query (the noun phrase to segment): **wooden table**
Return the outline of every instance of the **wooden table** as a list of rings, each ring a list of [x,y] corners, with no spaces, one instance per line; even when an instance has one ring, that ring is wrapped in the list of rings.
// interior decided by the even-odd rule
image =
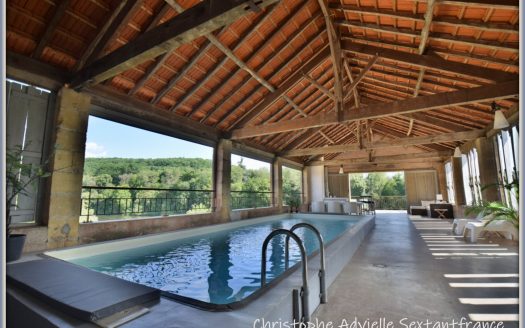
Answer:
[[[437,217],[441,219],[445,219],[448,218],[444,215],[448,212],[448,209],[444,208],[437,208],[433,210],[440,215]]]

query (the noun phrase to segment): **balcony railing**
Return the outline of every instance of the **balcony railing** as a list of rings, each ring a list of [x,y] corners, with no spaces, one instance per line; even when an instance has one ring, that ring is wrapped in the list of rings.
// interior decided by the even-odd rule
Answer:
[[[407,205],[406,196],[381,196],[378,198],[374,197],[373,199],[375,207],[375,209],[384,210],[407,210]],[[356,197],[352,197],[353,202],[362,198]]]
[[[294,200],[296,204],[299,205],[302,203],[303,197],[303,193],[299,192],[289,192],[283,194],[283,205],[292,205]]]
[[[255,208],[268,207],[272,206],[273,201],[272,200],[273,196],[273,192],[268,192],[246,191],[231,191],[231,207],[233,210],[238,209],[244,209]]]
[[[145,216],[157,216],[183,214],[191,214],[211,212],[214,190],[197,190],[175,189],[149,188],[104,187],[90,186],[83,186],[81,201],[82,206],[80,216],[81,222],[91,222],[95,218],[103,220],[118,219]]]

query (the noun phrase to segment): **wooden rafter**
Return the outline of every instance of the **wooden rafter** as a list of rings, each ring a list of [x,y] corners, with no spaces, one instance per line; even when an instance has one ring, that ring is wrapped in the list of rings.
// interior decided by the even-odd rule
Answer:
[[[428,55],[420,55],[378,47],[355,43],[347,40],[342,40],[342,47],[344,51],[359,53],[370,55],[378,55],[383,58],[430,69],[452,72],[470,77],[474,76],[489,81],[500,82],[512,80],[516,78],[517,74],[508,73],[500,70],[485,68],[478,66],[455,62],[445,60],[439,57]]]
[[[433,18],[433,14],[436,3],[436,1],[434,0],[428,0],[426,4],[427,7],[424,16],[424,25],[421,31],[421,36],[419,46],[419,53],[420,55],[424,54],[426,47],[430,34],[430,30]]]
[[[355,111],[344,114],[343,121],[350,121],[367,119],[434,109],[464,104],[488,101],[496,99],[501,99],[515,97],[519,94],[517,79],[507,82],[503,82],[497,85],[492,85],[466,89],[407,99],[393,102],[386,106],[382,103],[373,104]],[[290,131],[332,124],[340,121],[332,112],[325,114],[321,114],[291,121],[286,121],[260,126],[254,126],[247,128],[243,128],[232,131],[232,138],[239,139]]]
[[[72,87],[76,88],[87,85],[96,84],[123,72],[130,68],[156,57],[187,42],[191,41],[237,19],[246,13],[247,8],[244,1],[240,3],[233,0],[225,0],[217,1],[209,0],[197,4],[183,13],[143,34],[130,42],[79,71],[75,78],[70,83]],[[258,6],[265,7],[278,0],[263,0]]]
[[[343,112],[343,101],[344,97],[343,92],[343,86],[342,75],[343,71],[342,60],[343,60],[341,48],[339,32],[335,27],[332,19],[332,15],[329,8],[327,0],[317,0],[325,18],[326,26],[330,47],[331,56],[334,73],[334,83],[335,105],[335,110],[338,115]]]
[[[371,161],[366,157],[349,158],[328,160],[322,161],[312,161],[308,162],[307,166],[323,165],[334,166],[350,164],[365,163],[389,163],[412,162],[419,162],[423,159],[442,159],[451,156],[453,152],[449,151],[442,151],[438,152],[433,152],[411,153],[399,155],[377,156],[373,157]]]
[[[81,69],[86,65],[90,64],[96,60],[102,53],[106,45],[110,43],[118,32],[121,26],[123,26],[128,23],[131,18],[133,13],[140,7],[140,1],[122,0],[111,14],[109,18],[105,20],[105,24],[100,28],[96,36],[83,53],[82,56],[77,63],[74,70],[77,71]]]
[[[291,61],[295,58],[317,40],[319,36],[315,36],[309,39],[300,49],[297,49],[297,53],[287,61],[283,61],[283,63],[273,70],[271,74],[266,77],[266,80],[271,80],[286,68],[286,63]],[[254,51],[245,61],[249,62],[260,54],[263,49],[270,44],[275,36],[279,34],[280,29],[286,24],[287,20],[282,21],[276,27],[269,38]],[[214,92],[227,85],[235,77],[238,70],[236,69],[227,75],[223,83],[212,90],[207,97],[203,98],[193,109],[197,111],[213,97]],[[214,104],[213,109],[208,111],[200,121],[203,122],[220,110],[224,104],[228,102],[235,94],[237,90],[234,89],[218,103]],[[307,28],[316,22],[319,16],[314,16],[303,23],[289,42],[293,42],[298,39]],[[240,108],[255,94],[261,91],[260,88],[254,88],[251,92],[247,93],[244,97],[234,104],[231,108]],[[235,114],[236,110],[230,110],[217,119],[215,126],[219,125],[224,121],[229,119],[231,115]],[[274,49],[273,56],[277,56],[290,44],[286,42]],[[254,67],[255,71],[261,69],[269,61],[263,61]],[[248,75],[237,85],[241,86],[246,84],[252,77]],[[298,8],[299,13],[307,3]]]
[[[474,130],[444,134],[423,136],[398,138],[375,142],[363,141],[363,149],[386,149],[394,147],[402,147],[447,142],[451,142],[467,140],[472,140],[484,136],[486,133],[485,129],[477,129],[479,130]],[[332,153],[340,153],[357,151],[361,149],[358,144],[346,144],[344,145],[335,145],[312,148],[296,149],[280,153],[280,156],[285,156],[292,157],[297,156],[318,155]]]
[[[268,107],[276,101],[291,88],[303,79],[302,72],[308,72],[319,65],[328,55],[330,51],[328,47],[325,47],[319,51],[304,64],[292,74],[273,92],[269,94],[259,103],[254,107],[246,112],[243,116],[241,120],[237,122],[233,128],[244,126],[259,115]]]
[[[49,43],[57,26],[59,25],[60,21],[66,12],[67,8],[68,8],[71,1],[69,0],[62,0],[58,5],[53,16],[53,17],[47,26],[44,33],[41,37],[35,49],[32,54],[32,58],[39,58],[42,54],[45,48]]]

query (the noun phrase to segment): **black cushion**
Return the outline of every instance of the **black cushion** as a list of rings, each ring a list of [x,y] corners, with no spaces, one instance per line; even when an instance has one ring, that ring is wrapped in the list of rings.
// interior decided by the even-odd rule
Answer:
[[[87,269],[64,261],[46,258],[45,259],[16,263],[7,265],[7,284],[26,292],[65,313],[80,319],[88,321],[95,321],[137,305],[160,299],[160,290],[127,281]]]

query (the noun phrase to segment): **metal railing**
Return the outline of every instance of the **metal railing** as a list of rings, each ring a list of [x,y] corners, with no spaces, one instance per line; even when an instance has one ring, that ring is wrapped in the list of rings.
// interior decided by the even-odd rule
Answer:
[[[405,210],[407,209],[407,205],[406,196],[382,196],[374,200],[376,209],[389,210]]]
[[[231,207],[233,210],[238,209],[259,208],[264,207],[268,207],[272,206],[273,202],[273,192],[259,191],[231,191]]]
[[[287,193],[284,193],[283,196],[283,205],[291,205],[295,202],[299,206],[302,202],[303,197],[303,193],[299,192],[291,192]]]
[[[283,229],[275,229],[266,238],[263,243],[262,249],[261,266],[261,288],[266,285],[266,260],[267,256],[266,253],[268,245],[272,238],[278,235],[284,235],[294,240],[298,246],[300,251],[302,268],[302,282],[303,284],[300,292],[295,289],[293,291],[293,307],[292,305],[294,326],[296,322],[308,323],[310,318],[309,315],[309,292],[308,273],[307,256],[305,247],[301,239],[294,233],[289,230]],[[302,316],[299,316],[299,309],[297,300],[300,296],[301,300]]]
[[[82,190],[80,219],[85,222],[89,222],[95,217],[104,217],[104,220],[126,218],[144,216],[156,216],[180,214],[185,214],[204,213],[213,211],[212,202],[214,194],[214,190],[198,190],[176,189],[149,188],[108,187],[88,186],[83,186]]]

